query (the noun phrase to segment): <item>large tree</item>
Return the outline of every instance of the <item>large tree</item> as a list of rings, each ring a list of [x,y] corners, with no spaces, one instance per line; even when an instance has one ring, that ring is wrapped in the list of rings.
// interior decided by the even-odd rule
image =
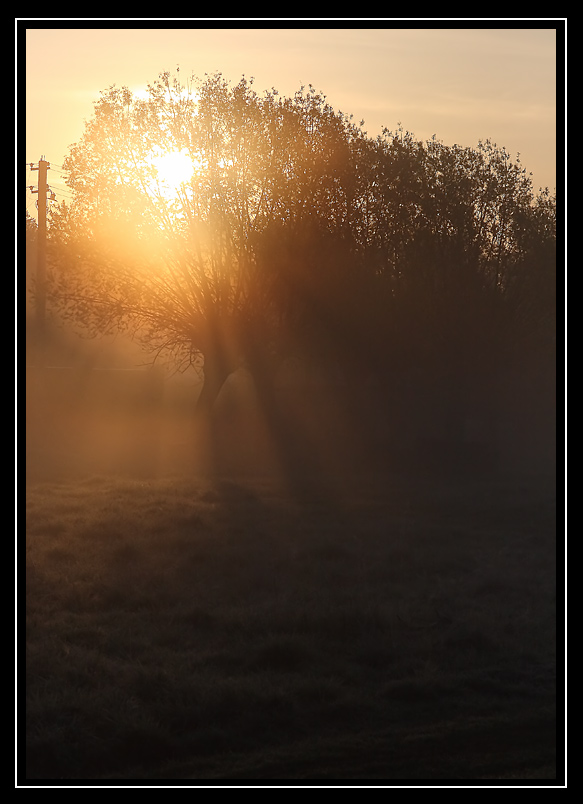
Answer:
[[[169,350],[179,362],[197,364],[205,376],[198,409],[209,411],[228,373],[243,363],[253,372],[259,391],[273,416],[273,366],[292,353],[343,372],[358,397],[372,392],[383,401],[414,374],[432,373],[455,390],[473,373],[492,372],[520,342],[538,350],[552,341],[554,322],[555,199],[547,191],[534,195],[529,174],[505,150],[487,141],[474,148],[445,145],[435,139],[422,143],[401,128],[372,138],[310,86],[286,99],[274,89],[259,96],[244,78],[234,87],[218,74],[184,83],[164,72],[142,98],[114,85],[102,93],[82,137],[65,161],[75,202],[54,211],[49,234],[58,255],[51,293],[64,312],[95,333],[128,328],[152,350]],[[179,155],[188,159],[181,182],[168,177],[165,158],[178,162]]]
[[[303,88],[291,98],[281,98],[275,89],[259,97],[244,77],[234,88],[218,74],[183,84],[165,72],[148,89],[147,98],[136,97],[126,88],[111,87],[102,93],[80,141],[72,146],[65,164],[75,199],[71,205],[54,211],[51,224],[52,242],[60,245],[59,270],[54,272],[53,296],[67,314],[95,332],[127,328],[151,348],[172,350],[177,358],[201,365],[205,382],[198,406],[210,407],[228,373],[245,360],[252,369],[264,368],[283,341],[282,305],[275,304],[282,275],[257,257],[278,231],[294,238],[310,220],[323,231],[350,227],[355,205],[350,144],[364,136],[342,113],[334,112],[321,94]],[[175,157],[187,155],[191,165],[182,182],[165,185],[164,157]]]

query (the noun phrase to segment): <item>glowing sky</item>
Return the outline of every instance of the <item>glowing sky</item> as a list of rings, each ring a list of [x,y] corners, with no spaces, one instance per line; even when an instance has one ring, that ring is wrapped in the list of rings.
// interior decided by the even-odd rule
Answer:
[[[435,136],[446,143],[473,147],[487,138],[504,147],[532,173],[534,187],[556,187],[556,25],[562,21],[549,20],[545,28],[526,27],[546,24],[523,19],[524,28],[446,28],[447,22],[427,21],[427,28],[399,28],[396,20],[370,20],[371,28],[345,27],[350,21],[291,20],[298,27],[250,28],[252,22],[225,21],[231,28],[181,27],[192,24],[211,25],[216,20],[160,20],[161,24],[177,23],[177,28],[138,28],[142,20],[129,20],[136,28],[27,27],[25,43],[26,87],[26,162],[37,162],[42,154],[48,161],[61,165],[70,145],[81,137],[84,121],[92,116],[92,101],[112,83],[138,89],[153,81],[161,71],[179,68],[182,77],[219,71],[235,84],[242,75],[255,78],[254,88],[259,94],[273,86],[283,95],[292,95],[302,83],[323,91],[332,107],[354,115],[355,122],[365,118],[364,129],[374,137],[384,125],[394,131],[399,122],[421,140]],[[62,177],[49,170],[49,182],[60,198],[65,198]],[[29,25],[59,25],[60,20],[32,21]],[[27,193],[27,207],[33,215],[35,197]],[[35,183],[39,173],[27,172],[27,185]],[[268,20],[262,24],[276,26],[288,21]],[[116,20],[88,20],[116,25]],[[302,27],[310,24],[330,24],[326,27]]]

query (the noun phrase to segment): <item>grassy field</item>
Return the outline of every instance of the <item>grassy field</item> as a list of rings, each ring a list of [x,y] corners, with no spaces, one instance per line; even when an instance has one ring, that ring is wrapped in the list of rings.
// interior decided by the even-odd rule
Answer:
[[[268,480],[172,478],[141,481],[93,477],[73,482],[29,483],[26,492],[26,780],[201,780],[379,780],[378,784],[440,780],[556,780],[556,534],[553,485],[486,480],[375,478],[310,488],[295,497]]]

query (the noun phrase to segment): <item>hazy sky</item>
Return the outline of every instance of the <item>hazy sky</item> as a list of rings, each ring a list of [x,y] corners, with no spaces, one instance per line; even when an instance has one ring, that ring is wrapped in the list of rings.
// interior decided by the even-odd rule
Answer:
[[[224,21],[232,28],[211,28],[213,20],[160,20],[162,26],[176,22],[177,28],[138,27],[156,23],[138,20],[72,20],[101,28],[30,27],[16,47],[25,47],[26,81],[26,162],[37,162],[42,154],[48,161],[61,165],[70,145],[78,140],[100,91],[112,84],[138,89],[153,81],[161,71],[179,68],[183,77],[219,71],[235,84],[242,75],[255,78],[254,88],[259,94],[273,86],[283,95],[291,95],[304,83],[324,92],[330,105],[365,121],[364,129],[374,136],[385,126],[395,130],[399,122],[421,140],[435,136],[446,144],[473,146],[487,137],[519,158],[533,177],[534,186],[556,187],[556,25],[562,21],[519,21],[525,28],[446,28],[447,21],[428,20],[426,28],[400,28],[397,20],[370,20],[371,28],[345,27],[351,20],[310,20]],[[53,169],[48,179],[61,199],[62,180]],[[36,196],[27,192],[27,207],[33,215]],[[62,20],[31,21],[29,25],[59,25]],[[38,174],[27,171],[27,185],[36,183]],[[135,28],[106,27],[117,23],[135,24]],[[275,27],[248,28],[254,22]],[[307,27],[310,23],[330,25],[325,28]],[[483,25],[505,23],[485,20]],[[354,20],[357,27],[368,21]],[[184,27],[197,23],[204,27]]]

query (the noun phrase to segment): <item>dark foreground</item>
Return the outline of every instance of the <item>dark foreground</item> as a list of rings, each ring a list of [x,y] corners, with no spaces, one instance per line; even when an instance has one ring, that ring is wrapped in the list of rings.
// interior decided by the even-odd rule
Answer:
[[[312,488],[292,496],[271,482],[176,479],[138,481],[91,478],[76,482],[31,484],[27,487],[26,602],[26,780],[175,780],[328,780],[377,780],[379,784],[523,779],[527,784],[556,780],[556,529],[554,487],[540,481],[381,479]]]

